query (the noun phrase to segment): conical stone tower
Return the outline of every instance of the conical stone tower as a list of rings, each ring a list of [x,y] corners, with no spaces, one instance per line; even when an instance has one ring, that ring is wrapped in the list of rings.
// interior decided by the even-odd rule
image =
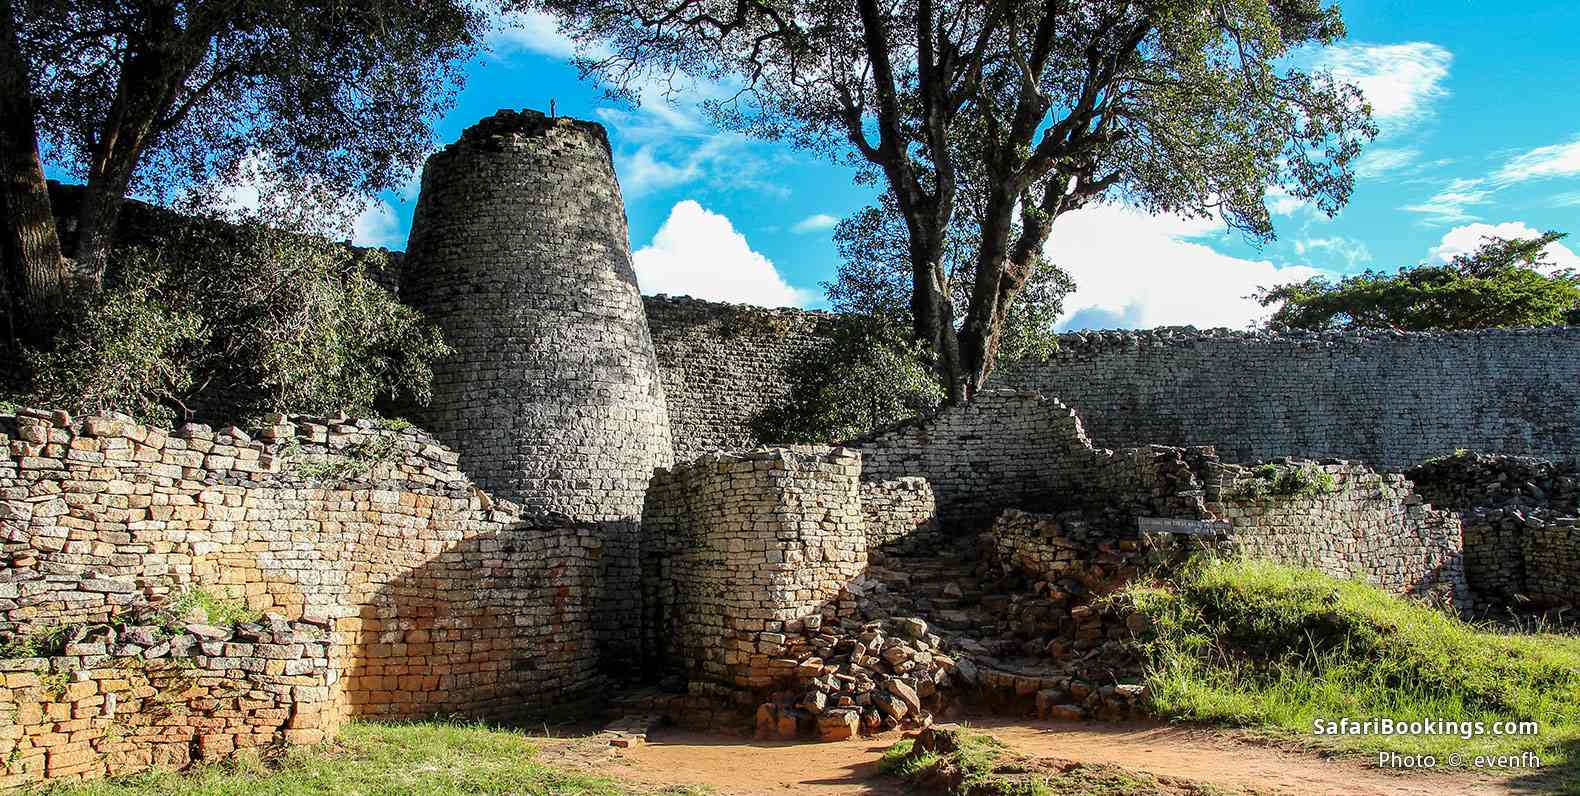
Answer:
[[[671,465],[672,447],[660,376],[629,253],[626,217],[604,128],[597,123],[503,110],[467,129],[458,141],[430,157],[425,166],[405,263],[402,297],[432,317],[455,352],[437,364],[431,405],[418,413],[426,427],[461,453],[461,466],[488,490],[543,516],[560,515],[597,527],[607,567],[603,621],[615,629],[638,611],[637,532],[645,491],[654,467]]]

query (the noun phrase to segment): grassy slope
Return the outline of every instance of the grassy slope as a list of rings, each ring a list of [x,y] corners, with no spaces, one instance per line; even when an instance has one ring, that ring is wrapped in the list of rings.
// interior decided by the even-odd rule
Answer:
[[[476,726],[435,723],[355,724],[343,728],[335,747],[293,749],[283,758],[265,765],[255,760],[199,767],[184,773],[153,772],[111,781],[58,786],[42,791],[53,796],[295,796],[393,796],[400,794],[451,796],[490,794],[523,796],[632,796],[648,793],[614,780],[562,771],[537,762],[531,739],[519,733]],[[699,794],[703,791],[665,791],[669,794]]]
[[[1366,585],[1263,562],[1210,560],[1197,562],[1167,586],[1135,586],[1121,595],[1151,620],[1155,636],[1148,642],[1149,688],[1155,706],[1165,715],[1264,728],[1310,743],[1353,752],[1393,751],[1437,756],[1538,753],[1548,776],[1580,778],[1580,637],[1552,635],[1512,635],[1480,628]],[[1313,734],[1314,719],[1477,720],[1529,719],[1540,722],[1540,734],[1533,737],[1368,735],[1321,739]]]

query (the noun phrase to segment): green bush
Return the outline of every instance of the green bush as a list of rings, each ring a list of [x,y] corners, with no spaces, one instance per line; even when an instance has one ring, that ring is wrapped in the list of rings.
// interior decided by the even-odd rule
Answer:
[[[812,350],[789,371],[792,378],[788,399],[759,413],[750,423],[757,438],[770,443],[825,443],[844,440],[908,419],[939,404],[944,396],[936,377],[923,361],[921,350],[902,330],[878,320],[869,321],[846,318],[834,330],[830,344]]]
[[[433,360],[449,352],[436,328],[371,278],[388,267],[388,254],[349,247],[260,225],[195,222],[173,232],[158,248],[136,247],[117,250],[105,288],[69,309],[70,319],[49,349],[25,353],[31,402],[81,412],[123,411],[145,421],[169,423],[198,413],[233,419],[270,412],[372,414],[380,402],[429,400]]]

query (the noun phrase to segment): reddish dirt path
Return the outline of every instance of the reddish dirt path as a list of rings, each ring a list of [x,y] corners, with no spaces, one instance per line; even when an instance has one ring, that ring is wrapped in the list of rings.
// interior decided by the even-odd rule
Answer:
[[[1507,796],[1514,791],[1492,779],[1422,772],[1404,776],[1376,769],[1357,759],[1331,759],[1238,740],[1225,733],[1150,724],[1107,725],[988,720],[971,724],[999,738],[1016,751],[1032,756],[1117,765],[1128,769],[1274,796],[1438,796],[1449,793],[1470,796]],[[880,776],[876,764],[883,751],[899,738],[898,734],[834,743],[763,742],[745,738],[663,729],[653,733],[647,744],[626,750],[610,750],[582,742],[546,743],[550,764],[594,769],[651,787],[687,784],[710,786],[718,796],[757,796],[780,794],[819,796],[895,796],[909,792],[898,783]]]

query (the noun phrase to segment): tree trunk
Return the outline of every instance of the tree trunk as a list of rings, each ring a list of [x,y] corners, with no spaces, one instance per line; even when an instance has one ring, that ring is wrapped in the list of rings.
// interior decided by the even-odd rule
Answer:
[[[29,71],[17,44],[13,0],[0,0],[0,181],[0,191],[3,195],[4,224],[0,247],[5,266],[4,287],[10,299],[14,326],[20,325],[23,337],[34,342],[47,338],[52,331],[50,321],[66,295],[66,269],[37,144],[36,125]]]
[[[79,214],[75,254],[79,265],[96,283],[101,279],[113,244],[117,220],[142,154],[158,133],[160,122],[173,106],[191,71],[201,62],[209,42],[203,35],[184,35],[177,23],[174,5],[151,12],[143,30],[130,39],[114,99],[92,146],[87,182]]]

